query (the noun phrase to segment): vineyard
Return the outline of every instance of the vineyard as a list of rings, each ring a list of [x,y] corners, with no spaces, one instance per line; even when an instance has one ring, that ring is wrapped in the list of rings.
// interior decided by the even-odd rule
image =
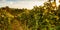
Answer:
[[[8,6],[4,7],[1,7],[0,10],[0,30],[60,30],[60,4],[57,8],[56,5],[55,6],[51,4],[53,3],[46,3],[45,1],[44,6],[34,6],[34,8],[32,9],[27,9],[25,8],[21,9],[9,8]]]

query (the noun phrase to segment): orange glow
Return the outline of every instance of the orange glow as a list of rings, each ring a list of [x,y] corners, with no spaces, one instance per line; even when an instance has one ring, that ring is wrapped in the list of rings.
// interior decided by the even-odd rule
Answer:
[[[57,5],[54,4],[51,6],[55,7]]]
[[[56,2],[52,2],[52,7],[56,7]]]

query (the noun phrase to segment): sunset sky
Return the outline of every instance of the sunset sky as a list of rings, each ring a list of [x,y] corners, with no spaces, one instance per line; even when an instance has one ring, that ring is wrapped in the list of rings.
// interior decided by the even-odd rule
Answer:
[[[0,7],[3,7],[8,6],[12,8],[23,8],[32,9],[34,7],[32,6],[38,5],[36,6],[44,5],[42,4],[48,0],[0,0]]]

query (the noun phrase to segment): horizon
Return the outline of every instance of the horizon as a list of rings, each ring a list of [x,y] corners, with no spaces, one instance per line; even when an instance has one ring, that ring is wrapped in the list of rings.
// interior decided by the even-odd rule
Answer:
[[[20,9],[24,8],[31,9],[34,7],[32,6],[39,6],[44,5],[42,4],[48,0],[0,0],[0,7],[10,6],[8,7],[12,8],[16,8]]]
[[[8,7],[12,8],[16,8],[20,9],[24,8],[31,9],[34,7],[32,6],[43,6],[45,1],[46,2],[48,1],[46,0],[0,0],[0,7],[10,6]],[[58,0],[56,0],[56,5],[58,6],[59,5]]]

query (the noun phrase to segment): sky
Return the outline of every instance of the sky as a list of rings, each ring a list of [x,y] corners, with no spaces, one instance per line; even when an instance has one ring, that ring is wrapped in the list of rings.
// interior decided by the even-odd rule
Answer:
[[[8,7],[13,8],[23,8],[32,9],[34,7],[32,6],[38,5],[36,6],[44,5],[42,4],[48,0],[0,0],[0,7],[10,6]]]

